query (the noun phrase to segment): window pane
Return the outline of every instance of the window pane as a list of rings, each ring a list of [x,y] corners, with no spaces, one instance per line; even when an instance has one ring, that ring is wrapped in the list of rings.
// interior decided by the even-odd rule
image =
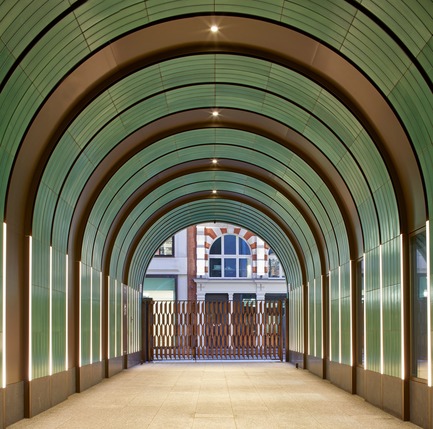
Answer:
[[[224,261],[224,277],[236,277],[236,259],[234,258],[225,258]]]
[[[174,237],[171,237],[165,241],[159,248],[156,252],[154,256],[174,256]]]
[[[417,235],[411,239],[411,248],[412,270],[411,274],[412,280],[412,375],[419,378],[428,379],[428,363],[427,358],[428,354],[427,333],[427,286],[426,237],[424,232]]]
[[[248,244],[246,241],[239,237],[239,254],[242,255],[250,255],[250,249]]]
[[[211,277],[221,277],[221,258],[211,258],[209,261],[210,278]]]
[[[221,238],[217,238],[219,239],[215,240],[211,247],[210,252],[210,254],[216,254],[220,255],[221,253]]]
[[[227,255],[235,255],[236,253],[236,236],[234,235],[225,235],[224,238],[224,254]]]
[[[242,259],[239,259],[239,277],[247,277],[248,275],[248,259],[244,258],[240,258]]]
[[[280,265],[278,260],[275,256],[271,256],[269,259],[269,271],[268,276],[271,277],[279,277],[280,275]]]

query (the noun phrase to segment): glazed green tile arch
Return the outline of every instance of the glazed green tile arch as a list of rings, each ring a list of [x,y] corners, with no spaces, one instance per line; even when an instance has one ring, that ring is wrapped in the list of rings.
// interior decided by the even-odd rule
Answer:
[[[126,174],[125,179],[127,182],[128,187],[120,188],[117,192],[123,196],[122,200],[118,199],[113,191],[114,187],[109,183],[105,189],[100,193],[100,201],[104,204],[104,208],[98,209],[93,211],[89,219],[89,227],[86,231],[85,236],[85,240],[90,242],[93,238],[88,238],[89,235],[95,237],[97,232],[95,229],[95,225],[99,222],[101,226],[97,229],[100,231],[99,237],[102,238],[107,234],[112,221],[117,214],[118,208],[114,205],[109,204],[111,201],[109,196],[115,195],[114,201],[121,206],[129,195],[132,193],[148,179],[146,175],[146,170],[139,174],[134,173],[133,179],[128,180],[129,176],[134,169],[129,168],[129,165],[125,167]],[[83,258],[90,263],[91,260],[93,264],[100,264],[89,254],[85,255],[83,251]],[[306,186],[305,182],[300,181],[298,189],[305,192]],[[156,175],[163,169],[157,166],[154,170]],[[211,181],[215,174],[222,174],[220,173],[213,172],[208,176]],[[139,159],[136,164],[141,168],[144,164]],[[330,223],[326,226],[328,231],[332,228]],[[156,162],[164,162],[163,158],[159,158]],[[123,174],[121,169],[115,175],[119,175]],[[311,199],[306,199],[307,203],[311,204]],[[320,205],[317,205],[317,211],[319,214]],[[143,162],[148,157],[144,154]],[[98,208],[98,201],[94,206]],[[114,177],[113,177],[114,181],[118,180]],[[339,239],[344,239],[345,235]],[[335,242],[335,238],[330,243]],[[106,192],[107,197],[103,196]],[[314,197],[313,192],[310,196]],[[207,155],[204,159],[208,159]],[[270,163],[273,164],[274,160]]]
[[[62,154],[64,158],[61,161],[56,158],[57,157],[53,158],[53,164],[56,166],[61,165],[61,163],[72,159],[74,158],[70,156],[70,149],[67,151],[60,150],[57,152]],[[65,143],[62,147],[66,146],[65,149],[71,147],[71,143],[69,139],[70,137],[68,133]],[[47,180],[43,181],[49,183],[53,183],[52,181],[52,177],[48,172],[47,175]],[[97,147],[95,147],[94,151],[93,151],[88,154],[89,158],[92,154],[92,152],[96,152],[100,153],[101,152],[101,148]],[[89,114],[93,119],[94,117],[94,108],[89,108],[90,113]],[[108,128],[107,132],[109,132],[112,136],[116,130],[112,128]],[[365,155],[369,157],[369,153],[371,153],[371,150],[368,150],[369,151],[365,151]],[[387,175],[382,173],[377,175],[379,177],[384,177]],[[62,183],[62,181],[57,178],[58,179],[53,182],[56,183]],[[357,159],[365,159],[368,161],[368,158],[364,157],[360,157]],[[81,128],[77,131],[80,131],[79,135],[83,136],[82,132],[81,134]],[[117,112],[116,108],[112,108],[113,112]],[[101,142],[105,142],[105,140],[101,138]],[[366,162],[367,165],[372,163],[373,162]],[[72,126],[71,131],[76,127]],[[109,99],[106,97],[101,97],[104,99]],[[331,106],[326,109],[329,111]],[[372,144],[366,146],[371,148],[371,145]],[[335,104],[335,102],[332,106],[333,109]],[[140,117],[141,119],[142,115],[140,112]],[[319,135],[322,133],[318,132],[317,134]],[[388,214],[389,212],[389,208],[387,208]],[[85,133],[84,136],[88,137]],[[120,126],[120,128],[123,124],[123,122]],[[365,144],[367,142],[363,142],[365,146]],[[80,149],[82,145],[80,144]],[[353,136],[354,138],[357,136]],[[81,165],[80,168],[81,170]]]
[[[80,165],[80,173],[84,172],[83,171],[83,166]],[[89,163],[89,173],[90,171],[90,170],[92,167]],[[75,190],[75,194],[77,194],[78,189],[78,187],[76,192]]]
[[[287,239],[277,227],[278,236],[274,237],[275,241],[276,252],[280,260],[282,260],[289,263],[285,267],[287,270],[286,280],[290,283],[294,284],[301,281],[299,269],[299,261],[296,254],[293,250],[291,244],[287,243]],[[146,266],[153,254],[152,252],[148,252],[148,249],[157,248],[161,241],[161,234],[162,228],[158,230],[159,224],[152,227],[148,233],[142,240],[134,258],[142,262],[136,262],[133,268],[136,272],[141,266]],[[266,231],[270,231],[276,227],[267,218],[261,219],[259,218],[251,220],[250,228],[260,228],[263,230],[265,224],[267,227]],[[236,215],[231,213],[231,207],[228,203],[223,206],[227,208],[227,213],[220,212],[220,216],[230,216],[230,222],[239,221],[239,215],[236,219]],[[209,216],[206,212],[207,209],[201,208],[194,202],[195,207],[200,208],[198,211],[204,220]],[[182,217],[179,224],[179,228],[183,228],[186,222]],[[188,210],[193,206],[190,203]],[[147,258],[144,264],[143,257]],[[198,222],[195,218],[194,222]],[[217,206],[222,206],[222,203]],[[138,280],[135,275],[135,280]],[[181,209],[175,209],[179,211]],[[143,273],[142,269],[140,272]],[[132,278],[130,274],[130,279]]]
[[[289,269],[288,280],[294,283],[295,281],[296,276],[294,275],[299,269],[299,268],[294,261],[293,263],[287,264],[285,266],[285,270],[287,267],[291,269]],[[280,255],[282,260],[285,261],[290,260],[283,254],[281,255]],[[233,217],[232,216],[231,221],[235,221],[237,217]],[[145,274],[144,273],[140,271],[141,274]],[[135,266],[131,268],[136,268]],[[229,211],[229,208],[226,209]],[[151,255],[148,256],[151,257]]]
[[[162,236],[173,231],[173,233],[191,224],[205,222],[212,213],[213,208],[217,210],[218,218],[231,222],[238,221],[244,217],[239,215],[236,209],[238,207],[245,208],[250,215],[253,214],[249,219],[251,229],[259,228],[258,233],[263,230],[266,234],[265,227],[270,231],[276,230],[276,225],[257,212],[257,210],[248,207],[241,203],[236,203],[219,200],[214,203],[205,202],[207,203],[193,202],[177,208],[171,212],[164,215],[163,219],[158,221],[154,224],[146,235],[142,237],[140,244],[135,253],[131,268],[128,282],[133,281],[129,279],[140,279],[145,273],[145,268],[155,252],[151,251],[156,248],[163,238]],[[277,252],[281,249],[282,254],[279,255],[283,261],[291,260],[284,256],[288,254],[295,255],[286,237],[279,230],[276,244]],[[169,231],[161,228],[162,224],[167,224],[168,219],[171,221]],[[192,219],[191,213],[196,213]],[[227,210],[225,214],[223,210]]]
[[[122,226],[116,238],[117,246],[114,247],[118,249],[126,248],[121,254],[126,255],[126,252],[140,227],[155,210],[151,200],[153,196],[152,193],[147,195],[147,198],[138,204],[130,214],[125,222]],[[246,195],[250,194],[252,198],[265,202],[271,205],[276,214],[282,219],[291,227],[301,246],[304,250],[304,252],[308,252],[309,247],[306,243],[310,235],[308,225],[304,224],[298,225],[294,223],[290,224],[288,221],[290,217],[290,211],[285,210],[281,205],[277,206],[271,202],[266,193],[257,192],[252,189],[248,193],[246,189],[244,193]],[[176,187],[176,179],[163,186],[166,196],[158,199],[161,201],[156,201],[161,207],[165,202],[169,203],[177,194],[172,190],[170,194],[170,188]],[[209,183],[205,182],[200,187],[192,185],[186,187],[187,192],[199,191],[209,191]],[[110,265],[115,266],[119,269],[123,267],[123,262],[118,262],[117,254],[113,253],[111,259]],[[219,190],[224,191],[224,187],[230,189],[230,185],[226,185],[216,182],[219,186]],[[250,213],[246,212],[241,215],[248,217]],[[116,276],[119,277],[122,273],[117,271]],[[211,203],[208,203],[209,209],[213,207]],[[311,258],[307,262],[311,263]],[[320,271],[320,266],[316,268]]]
[[[78,188],[77,188],[77,191],[78,191]],[[80,169],[82,169],[80,168]],[[57,163],[56,163],[57,164]],[[81,166],[80,167],[81,167]],[[77,192],[76,192],[77,193]],[[45,218],[46,218],[46,217]]]
[[[290,9],[292,7],[292,3],[288,2],[286,2],[285,5],[285,7]],[[292,17],[295,15],[297,14],[292,12],[294,11],[292,10],[291,10],[289,15]],[[312,33],[313,35],[314,33],[315,27],[313,26],[310,30]],[[330,31],[332,27],[332,31],[334,31],[334,27],[333,29],[332,26],[328,26],[328,27]],[[351,19],[347,19],[346,22],[350,22],[353,20]],[[136,11],[135,9],[131,9],[131,13],[132,11],[136,13]],[[125,9],[121,11],[123,14],[126,9]],[[336,14],[334,13],[331,15],[333,16]],[[79,15],[80,15],[80,13],[76,14]],[[352,10],[352,14],[353,16],[353,12]],[[349,11],[349,15],[350,17],[350,13]],[[111,17],[112,19],[114,18],[112,17]],[[300,23],[302,21],[301,19]],[[49,37],[49,35],[46,36]],[[371,24],[373,23],[368,23]]]
[[[219,220],[237,224],[240,219],[235,207],[239,206],[241,211],[246,211],[252,215],[244,218],[250,223],[244,225],[256,233],[272,246],[278,255],[285,271],[287,281],[302,282],[302,277],[299,268],[299,261],[290,243],[280,230],[272,221],[256,210],[243,204],[217,200],[211,209],[205,207],[209,205],[198,202],[189,203],[174,210],[174,213],[169,213],[165,215],[155,223],[141,240],[133,257],[128,283],[142,282],[148,265],[153,256],[155,250],[161,240],[190,225],[209,221],[209,215],[217,214]],[[168,230],[163,230],[162,225],[171,225]],[[166,222],[169,217],[171,222]]]
[[[160,207],[163,205],[165,200],[160,197],[167,192],[168,185],[164,185],[159,188],[159,189],[148,195],[130,215],[128,219],[130,219],[125,226],[125,235],[129,230],[130,226],[126,226],[131,222],[132,225],[136,224],[138,229],[145,218],[141,219],[140,215],[141,215],[142,206],[148,206],[147,212],[147,216],[151,216],[149,210],[155,210],[153,199],[154,198],[160,200],[156,200]],[[249,177],[248,182],[249,186],[253,186],[258,192],[261,188],[266,187],[261,191],[268,200],[268,195],[273,191],[267,187],[269,186]],[[205,173],[197,174],[188,176],[188,178],[193,177],[202,177],[206,182],[200,186],[199,190],[205,190],[209,191],[212,186],[216,181],[216,176],[210,183],[207,180]],[[286,207],[286,210],[291,210],[286,213],[290,216],[290,211],[296,212],[290,206],[292,204],[279,196],[273,200],[277,202],[281,199],[279,205],[282,207]],[[233,183],[238,183],[243,180],[243,176],[232,173],[227,173],[223,178],[225,183],[230,177],[234,177]],[[186,184],[183,183],[176,185],[178,189],[185,189]],[[268,204],[272,206],[275,204],[272,199],[270,199]],[[175,186],[173,185],[179,181],[176,180],[169,184],[171,186]],[[119,240],[122,240],[122,231],[119,234]],[[187,189],[192,189],[193,185],[189,184]],[[304,221],[301,217],[298,222],[304,223]],[[173,192],[173,197],[176,197],[177,193]],[[310,237],[309,242],[314,243]],[[193,184],[193,178],[189,181]],[[291,224],[295,225],[294,220]],[[101,232],[100,237],[104,236]],[[228,189],[231,189],[231,183]],[[311,247],[311,245],[307,245],[307,247]]]
[[[85,241],[91,241],[95,239],[101,239],[106,236],[113,220],[119,208],[112,204],[110,209],[99,210],[92,214],[89,219],[89,227],[85,233]],[[134,174],[134,183],[130,180],[128,184],[133,183],[133,188],[120,188],[119,194],[124,196],[122,200],[116,201],[121,206],[127,198],[130,195],[140,186],[145,182],[146,177],[142,178],[142,174]],[[211,181],[216,179],[223,180],[225,179],[225,173],[212,172],[211,174],[202,173],[201,177],[206,178]],[[83,252],[83,259],[89,263],[91,260],[93,264],[99,264],[95,257]],[[104,225],[100,230],[99,237],[96,237],[97,230],[96,232],[94,225],[99,219],[102,225]],[[299,189],[306,188],[306,183],[300,180]],[[113,188],[108,185],[103,192],[107,192],[111,193]],[[254,180],[255,187],[260,187],[261,185],[259,181]],[[101,193],[101,201],[105,202],[109,199],[105,199],[103,193]],[[154,191],[155,195],[164,190],[162,188]],[[335,242],[335,237],[327,244],[330,245]],[[162,170],[156,167],[156,173]],[[107,218],[101,216],[102,212],[107,216]],[[340,240],[344,240],[345,236],[339,238]],[[128,175],[131,170],[128,169]],[[122,172],[119,170],[118,175]],[[310,203],[311,199],[306,202]],[[234,182],[235,184],[240,182]],[[208,159],[207,157],[203,159]]]
[[[99,201],[104,204],[103,208],[98,209],[99,202],[95,204],[95,209],[92,213],[89,219],[90,223],[94,225],[98,222],[105,226],[100,227],[101,233],[101,237],[106,234],[113,218],[116,214],[118,209],[114,206],[109,212],[105,207],[111,200],[115,186],[111,186],[111,181],[102,192]],[[120,183],[117,178],[124,174],[124,181],[132,187],[122,188],[122,195],[124,195],[124,199],[133,192],[147,179],[151,177],[146,175],[146,168],[140,175],[134,174],[133,180],[128,181],[129,177],[136,170],[126,165],[113,176],[114,183]],[[302,195],[309,191],[309,186],[298,176],[290,175],[286,175],[290,186]],[[127,163],[133,163],[139,167],[143,167],[149,161],[149,157],[146,151],[142,151]],[[202,143],[206,137],[206,133],[214,132],[210,130],[205,130],[205,133],[201,132],[191,132],[183,134],[186,142],[191,140],[191,134],[197,133]],[[336,205],[329,193],[329,191],[318,182],[317,189],[328,194],[326,201],[330,204]],[[165,139],[168,146],[176,145],[180,135]],[[324,223],[323,229],[327,231],[331,230],[331,224],[327,222],[325,213],[319,222]],[[314,204],[315,193],[310,192],[310,196],[304,198],[308,204]],[[335,224],[342,223],[341,213],[335,208],[336,219]],[[269,165],[270,172],[275,167],[276,160],[272,160]],[[158,174],[162,168],[158,166],[153,168],[154,174]],[[316,204],[317,213],[323,209],[323,205]],[[208,159],[208,150],[204,150],[205,159]],[[241,152],[238,158],[242,160],[244,152]],[[102,214],[109,215],[109,217],[105,219]],[[229,151],[233,157],[234,150]],[[299,158],[300,163],[304,162]],[[295,166],[293,159],[292,161],[293,166]],[[165,169],[171,165],[166,165]],[[299,184],[294,180],[299,180]],[[310,172],[310,178],[313,173]],[[161,158],[161,162],[165,161]],[[121,200],[118,204],[122,204]],[[347,248],[347,243],[344,247]]]

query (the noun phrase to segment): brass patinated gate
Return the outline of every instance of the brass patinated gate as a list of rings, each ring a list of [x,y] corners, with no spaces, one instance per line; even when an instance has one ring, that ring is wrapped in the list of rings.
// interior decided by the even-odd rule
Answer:
[[[147,329],[148,337],[147,349],[150,360],[201,359],[260,359],[283,360],[283,304],[281,300],[254,301],[249,302],[233,301],[155,301],[149,302],[148,314],[154,316],[148,318],[149,325]]]

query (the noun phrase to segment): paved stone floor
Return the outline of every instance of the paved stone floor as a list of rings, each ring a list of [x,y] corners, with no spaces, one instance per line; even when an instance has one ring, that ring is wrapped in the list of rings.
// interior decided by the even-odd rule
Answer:
[[[123,429],[136,428],[204,428],[255,428],[327,428],[331,429],[342,428],[355,429],[418,428],[413,424],[401,421],[367,403],[360,397],[351,395],[306,371],[295,369],[292,365],[278,362],[178,362],[174,363],[152,363],[132,368],[102,382],[82,393],[73,395],[57,406],[31,419],[23,420],[9,427],[14,429],[25,428],[93,428],[119,428]]]

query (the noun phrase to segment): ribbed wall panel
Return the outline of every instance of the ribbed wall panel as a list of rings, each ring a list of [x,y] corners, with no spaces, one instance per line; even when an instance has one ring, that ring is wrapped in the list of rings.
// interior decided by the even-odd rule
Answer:
[[[81,353],[80,360],[81,358],[81,367],[92,363],[91,354],[91,332],[92,328],[91,321],[91,284],[92,268],[82,263],[80,263],[81,268],[80,289],[80,329],[81,339],[80,343]]]
[[[289,331],[289,349],[300,353],[304,353],[304,348],[303,325],[304,327],[303,318],[303,288],[300,286],[290,290],[289,295],[289,312],[290,316]]]
[[[341,363],[348,365],[352,364],[351,326],[352,328],[351,319],[351,294],[350,271],[350,261],[340,267],[340,283],[341,281],[340,290],[341,334]]]
[[[323,305],[322,290],[322,285],[321,276],[316,278],[315,287],[315,322],[314,326],[315,334],[315,356],[321,358],[322,356],[322,338],[323,333],[322,318]]]
[[[140,291],[128,286],[128,353],[133,353],[137,352],[141,350],[141,339],[141,297],[139,292]]]
[[[97,362],[101,360],[101,332],[102,328],[101,321],[101,305],[102,301],[101,290],[101,275],[100,271],[92,267],[91,271],[92,279],[92,289],[91,294],[92,300],[91,304],[92,318],[92,327],[91,325],[92,337],[91,345],[92,351],[92,363]]]
[[[330,301],[329,318],[329,345],[330,349],[329,353],[331,362],[339,362],[340,358],[340,302],[339,279],[339,272],[338,267],[329,273],[329,297]]]
[[[366,339],[366,348],[365,352],[366,368],[371,371],[380,372],[381,368],[381,329],[380,306],[380,256],[379,247],[378,247],[365,254],[364,264],[365,270],[364,274],[365,278],[365,301],[364,301],[366,317],[365,322],[366,329],[365,333]]]
[[[110,277],[109,280],[109,299],[108,316],[109,320],[108,329],[109,358],[117,357],[122,355],[122,344],[121,340],[122,336],[121,326],[122,310],[122,292],[121,283]]]
[[[67,303],[66,278],[66,255],[60,251],[53,248],[52,255],[52,369],[54,374],[65,370],[66,354],[68,336],[66,330],[66,307]]]
[[[50,294],[49,253],[50,255],[49,245],[34,239],[32,242],[32,277],[31,281],[32,285],[31,298],[31,341],[32,343],[31,352],[32,379],[49,375],[49,340]]]

